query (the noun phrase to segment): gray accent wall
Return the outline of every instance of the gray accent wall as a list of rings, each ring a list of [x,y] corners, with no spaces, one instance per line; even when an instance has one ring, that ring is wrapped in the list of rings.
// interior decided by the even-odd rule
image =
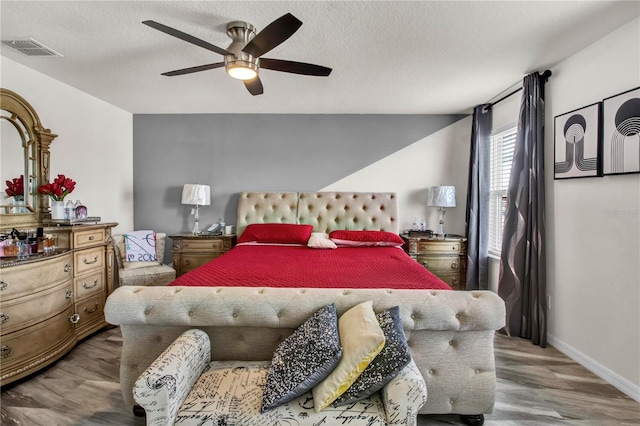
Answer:
[[[200,208],[200,229],[205,229],[221,217],[229,224],[235,224],[238,193],[249,190],[316,191],[430,135],[461,119],[465,115],[361,115],[195,114],[181,115],[142,114],[133,116],[133,161],[134,223],[136,229],[150,229],[170,233],[190,232],[193,222],[189,207],[181,205],[181,194],[183,183],[195,183],[211,185],[212,205]]]

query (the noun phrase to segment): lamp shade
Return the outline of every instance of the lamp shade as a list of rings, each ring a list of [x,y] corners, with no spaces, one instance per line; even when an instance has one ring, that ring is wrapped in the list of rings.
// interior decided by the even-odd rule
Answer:
[[[183,188],[182,195],[182,204],[197,205],[210,205],[210,185],[190,184],[185,184]]]
[[[456,207],[455,186],[436,186],[428,188],[426,206],[443,207]]]

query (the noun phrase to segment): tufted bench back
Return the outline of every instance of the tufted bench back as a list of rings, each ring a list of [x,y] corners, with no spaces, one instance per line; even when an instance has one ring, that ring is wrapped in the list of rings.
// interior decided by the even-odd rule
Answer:
[[[372,299],[375,312],[399,305],[404,329],[413,357],[425,380],[429,391],[428,403],[420,413],[483,413],[491,411],[495,397],[495,370],[493,348],[493,332],[504,325],[504,304],[497,294],[487,291],[458,292],[443,290],[326,289],[244,288],[236,287],[121,287],[109,296],[105,309],[106,321],[121,327],[123,342],[120,377],[125,403],[133,404],[131,389],[138,376],[172,341],[188,328],[200,328],[210,336],[213,360],[270,360],[277,345],[315,312],[327,304],[335,303],[339,315],[361,302]]]
[[[397,197],[394,193],[357,192],[242,192],[238,202],[237,225],[237,233],[240,235],[247,225],[253,223],[301,223],[314,225],[314,232],[329,232],[335,229],[373,229],[399,233]]]

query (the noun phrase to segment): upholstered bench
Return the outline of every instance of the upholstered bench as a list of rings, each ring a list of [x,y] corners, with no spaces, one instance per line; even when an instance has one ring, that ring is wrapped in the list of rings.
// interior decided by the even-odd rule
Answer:
[[[394,378],[381,389],[363,400],[336,407],[330,406],[316,413],[312,393],[308,392],[278,407],[261,413],[261,404],[270,361],[211,361],[210,336],[198,329],[191,329],[181,334],[139,377],[135,383],[133,393],[135,401],[145,410],[147,425],[191,425],[266,426],[280,424],[315,425],[336,425],[347,424],[351,426],[400,425],[417,425],[417,411],[426,403],[427,393],[426,384],[414,362],[410,361]]]

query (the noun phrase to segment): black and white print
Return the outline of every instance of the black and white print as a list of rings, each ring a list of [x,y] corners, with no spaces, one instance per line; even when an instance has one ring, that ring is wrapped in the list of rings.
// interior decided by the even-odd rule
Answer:
[[[554,179],[602,176],[601,158],[599,154],[601,142],[600,122],[601,112],[601,103],[596,103],[555,117],[554,124],[555,128]]]
[[[615,174],[640,173],[640,87],[638,87],[603,100],[603,170],[606,175]]]

